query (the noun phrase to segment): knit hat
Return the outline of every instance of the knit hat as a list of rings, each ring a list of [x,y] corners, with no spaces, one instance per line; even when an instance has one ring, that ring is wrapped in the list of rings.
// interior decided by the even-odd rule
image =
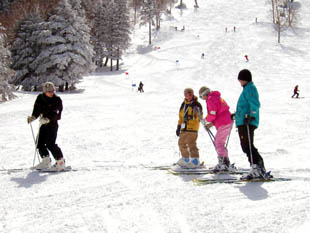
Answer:
[[[46,92],[50,92],[54,91],[55,93],[56,89],[53,83],[51,82],[45,82],[43,85],[43,92],[45,93]]]
[[[242,80],[250,82],[252,81],[252,76],[250,71],[246,69],[244,69],[240,71],[238,75],[238,80]]]
[[[202,96],[208,96],[211,90],[209,90],[211,89],[205,86],[204,86],[200,88],[199,93],[199,97],[202,98],[204,97]]]
[[[194,90],[191,88],[188,88],[184,89],[184,94],[186,94],[190,93],[194,94]]]

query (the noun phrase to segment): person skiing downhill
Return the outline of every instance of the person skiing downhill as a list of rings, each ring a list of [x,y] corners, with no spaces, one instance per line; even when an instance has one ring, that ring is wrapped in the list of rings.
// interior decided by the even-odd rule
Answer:
[[[138,91],[141,93],[144,92],[143,87],[144,85],[141,80],[138,87]]]
[[[238,79],[240,83],[243,88],[243,90],[238,100],[237,105],[235,116],[236,125],[237,127],[241,145],[243,152],[247,155],[251,168],[250,172],[242,177],[244,179],[265,178],[266,172],[263,159],[254,145],[254,130],[258,127],[259,123],[259,111],[260,105],[258,92],[252,80],[252,75],[250,71],[246,69],[240,71],[238,75]]]
[[[37,165],[33,168],[39,170],[43,169],[47,169],[53,171],[60,171],[65,169],[65,161],[61,150],[55,142],[56,142],[58,127],[58,122],[61,118],[63,107],[61,98],[55,94],[56,89],[52,82],[47,82],[43,84],[43,93],[39,94],[36,99],[33,110],[32,115],[27,117],[28,124],[40,117],[40,126],[38,139],[37,144],[37,148],[42,159],[42,161]],[[51,160],[49,156],[49,151],[51,152],[56,162],[52,167],[51,165]]]
[[[216,91],[211,91],[208,87],[204,86],[199,89],[199,97],[206,101],[207,107],[207,115],[204,121],[204,125],[207,130],[213,126],[215,126],[217,130],[215,137],[214,142],[216,148],[218,159],[218,164],[214,167],[214,171],[218,172],[221,171],[229,171],[230,163],[228,155],[228,151],[225,145],[227,139],[230,132],[232,128],[232,123],[231,114],[229,110],[229,106],[221,96],[220,92]]]
[[[294,98],[296,94],[296,99],[297,98],[299,98],[299,92],[298,85],[296,85],[294,89],[294,94],[293,92],[292,98]]]
[[[193,88],[186,88],[184,91],[185,98],[180,107],[179,112],[179,118],[176,133],[177,136],[179,136],[178,144],[182,157],[178,160],[177,164],[182,167],[191,168],[196,168],[200,166],[199,156],[199,152],[196,143],[198,137],[199,123],[199,116],[196,112],[202,112],[202,107],[197,98],[194,94]]]

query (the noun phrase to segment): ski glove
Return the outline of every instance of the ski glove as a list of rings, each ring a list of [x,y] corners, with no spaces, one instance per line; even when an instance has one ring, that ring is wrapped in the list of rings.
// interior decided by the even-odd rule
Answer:
[[[40,119],[40,123],[41,125],[48,124],[50,121],[48,118],[44,117]]]
[[[252,121],[255,120],[255,117],[251,116],[246,114],[244,120],[244,124],[247,125]]]
[[[29,125],[32,121],[36,120],[36,117],[32,116],[28,116],[27,118],[27,122]]]
[[[179,136],[180,135],[181,127],[180,125],[177,126],[176,135]]]
[[[213,123],[209,123],[205,125],[204,126],[206,130],[210,129],[213,125]]]

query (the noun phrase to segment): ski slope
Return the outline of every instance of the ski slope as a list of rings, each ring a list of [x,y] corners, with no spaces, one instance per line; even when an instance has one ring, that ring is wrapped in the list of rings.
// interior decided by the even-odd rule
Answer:
[[[231,1],[198,1],[200,8],[194,9],[192,0],[183,0],[189,9],[181,11],[173,8],[173,17],[164,17],[161,30],[153,33],[153,46],[148,46],[147,27],[136,28],[131,46],[123,62],[122,70],[118,72],[101,72],[85,78],[78,86],[81,92],[72,94],[58,93],[63,101],[64,109],[58,133],[58,144],[62,149],[67,163],[79,171],[54,174],[39,173],[27,171],[15,173],[0,172],[0,232],[42,232],[175,233],[243,233],[253,232],[284,233],[307,232],[310,226],[310,189],[309,146],[310,124],[309,84],[310,72],[309,64],[310,54],[310,1],[300,0],[299,22],[296,28],[282,32],[281,44],[277,44],[277,35],[271,23],[270,1],[245,0]],[[265,161],[266,170],[272,170],[273,176],[294,178],[288,182],[233,184],[216,184],[196,187],[191,180],[198,176],[174,176],[164,171],[151,170],[144,167],[170,164],[180,159],[175,132],[184,88],[191,87],[198,93],[199,88],[204,85],[221,92],[233,112],[242,89],[237,79],[238,72],[245,68],[250,70],[260,95],[261,107],[260,127],[256,130],[255,144]],[[26,118],[31,112],[37,93],[18,92],[18,99],[0,104],[0,168],[26,168],[32,166],[34,154],[34,145],[30,127],[26,122]],[[217,163],[215,151],[207,133],[201,128],[199,132],[198,143],[201,158],[209,167]],[[237,133],[234,127],[229,144],[229,159],[240,167],[249,168],[246,156],[242,153]],[[143,95],[132,90],[132,83],[145,83]],[[299,84],[301,99],[292,99],[293,87]],[[38,121],[33,126],[35,135],[38,129]],[[245,62],[244,54],[249,56],[249,62]],[[206,113],[205,103],[200,100]],[[185,31],[178,30],[184,25]],[[206,58],[201,58],[203,52]]]

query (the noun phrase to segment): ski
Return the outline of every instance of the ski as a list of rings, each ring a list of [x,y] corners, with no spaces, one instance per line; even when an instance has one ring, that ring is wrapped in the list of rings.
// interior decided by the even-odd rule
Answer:
[[[73,170],[71,166],[67,166],[62,170],[57,170],[45,169],[37,170],[38,172],[49,173],[56,173],[63,172],[76,171],[74,170]]]
[[[18,168],[4,169],[0,169],[0,172],[4,172],[9,174],[14,173],[25,172],[29,171],[28,172],[32,171],[35,172],[48,172],[52,173],[59,172],[78,171],[78,169],[74,169],[70,166],[66,166],[64,170],[58,171],[46,169],[37,170],[32,168]]]
[[[188,168],[176,167],[176,166],[169,169],[168,168],[168,172],[174,175],[193,175],[212,174],[233,174],[238,175],[236,174],[242,175],[249,172],[249,169],[237,169],[229,171],[216,171],[212,168],[206,168],[206,167],[190,169]]]
[[[235,184],[249,183],[264,182],[268,182],[287,181],[291,181],[291,179],[290,178],[278,177],[265,178],[249,179],[243,179],[231,177],[232,178],[196,178],[192,180],[196,185],[216,184],[218,183]]]
[[[167,170],[174,166],[176,166],[175,162],[174,164],[169,165],[165,165],[151,166],[143,166],[146,168],[153,170]]]
[[[143,166],[146,168],[153,170],[168,170],[174,167],[180,167],[175,163],[174,163],[170,165],[166,165],[150,166]],[[202,166],[200,167],[204,166],[204,162],[201,162],[200,166]]]

